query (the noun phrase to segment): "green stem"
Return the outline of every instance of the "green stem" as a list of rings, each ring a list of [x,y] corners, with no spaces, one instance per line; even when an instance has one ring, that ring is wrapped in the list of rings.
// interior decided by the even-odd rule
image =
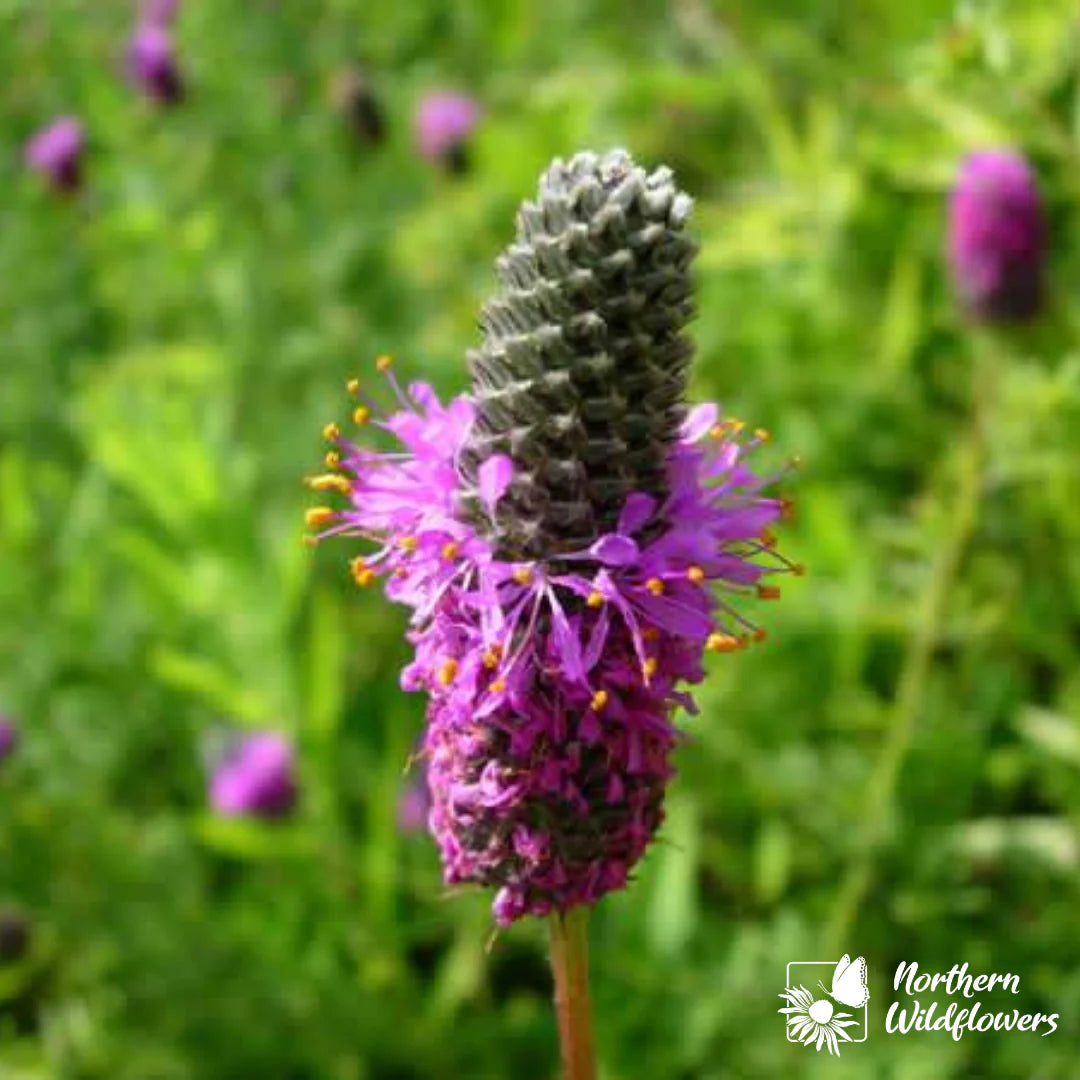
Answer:
[[[564,1080],[595,1080],[596,1069],[590,1017],[588,978],[588,944],[587,939],[588,909],[577,907],[566,913],[556,913],[550,917],[550,955],[555,984],[555,1005],[558,1022],[564,1075]]]
[[[951,510],[900,674],[897,692],[881,752],[865,791],[863,824],[851,863],[841,884],[825,938],[826,955],[832,956],[848,946],[847,938],[871,884],[876,853],[884,837],[901,768],[908,751],[923,698],[935,646],[941,634],[949,596],[966,546],[977,521],[985,453],[985,428],[988,400],[992,393],[993,365],[983,342],[973,367],[971,415],[967,431],[957,450],[957,474],[948,495]]]

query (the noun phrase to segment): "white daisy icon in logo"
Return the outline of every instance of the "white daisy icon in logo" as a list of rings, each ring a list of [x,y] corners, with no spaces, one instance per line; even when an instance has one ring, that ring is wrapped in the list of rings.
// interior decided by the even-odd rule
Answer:
[[[787,1038],[808,1046],[812,1044],[817,1052],[825,1047],[830,1054],[838,1056],[841,1042],[864,1041],[866,1036],[866,1006],[869,999],[866,961],[861,956],[854,961],[846,953],[835,966],[812,963],[788,964],[788,984],[781,996],[788,1006],[777,1011],[787,1016]],[[792,967],[832,967],[831,990],[818,983],[826,996],[815,999],[814,994],[802,985],[792,986],[791,971]],[[864,1031],[861,1039],[853,1039],[846,1029],[861,1025]],[[839,1011],[834,1003],[862,1012],[861,1019],[856,1019],[851,1012]]]

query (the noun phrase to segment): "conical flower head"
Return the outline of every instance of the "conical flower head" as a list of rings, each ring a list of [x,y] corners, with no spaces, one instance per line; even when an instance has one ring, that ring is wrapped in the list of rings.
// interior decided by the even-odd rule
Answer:
[[[184,87],[171,34],[163,22],[149,21],[138,27],[129,45],[128,60],[129,73],[132,80],[148,97],[162,104],[171,105],[180,102],[184,95]]]
[[[1044,299],[1043,277],[1046,258],[1046,227],[1043,205],[1034,174],[1025,159],[1014,152],[998,150],[973,153],[964,160],[949,202],[948,260],[957,291],[967,310],[976,318],[991,321],[1022,321],[1038,315]]]
[[[401,685],[429,694],[424,752],[431,804],[428,821],[442,854],[446,881],[497,887],[493,908],[498,922],[570,908],[622,887],[663,821],[663,802],[677,736],[671,713],[694,702],[680,686],[702,679],[704,652],[734,652],[765,636],[737,607],[741,593],[773,600],[779,591],[765,576],[799,571],[776,551],[771,526],[785,508],[746,460],[768,435],[721,418],[716,405],[684,406],[692,242],[683,232],[691,206],[664,169],[647,174],[621,152],[554,163],[542,181],[539,201],[521,208],[518,239],[499,262],[500,292],[483,310],[484,342],[472,357],[473,391],[443,406],[426,384],[399,385],[388,357],[376,360],[398,404],[387,414],[352,380],[356,425],[380,428],[401,445],[388,453],[367,448],[328,424],[327,472],[309,479],[313,489],[345,496],[345,508],[315,507],[306,516],[317,537],[346,533],[370,545],[350,566],[362,588],[384,579],[388,597],[413,609],[408,637],[416,652]]]
[[[460,174],[467,172],[469,165],[468,142],[481,119],[481,109],[476,101],[464,94],[441,91],[428,93],[420,102],[414,116],[415,140],[420,154],[431,161],[443,164],[450,172]]]
[[[476,419],[462,452],[463,511],[506,557],[546,557],[584,545],[613,528],[628,495],[635,492],[664,496],[667,456],[683,418],[687,367],[693,347],[683,331],[694,310],[689,265],[697,247],[685,231],[692,204],[665,167],[648,174],[620,150],[606,155],[582,154],[565,163],[557,159],[541,179],[538,197],[519,210],[516,240],[496,263],[500,290],[482,309],[483,345],[470,356]],[[492,521],[485,514],[478,486],[479,466],[496,454],[510,455],[515,475]]]
[[[224,816],[251,816],[272,819],[284,817],[295,807],[298,791],[294,748],[289,741],[275,732],[262,731],[238,740],[219,761],[209,780],[208,793],[214,810]]]
[[[83,124],[72,115],[59,118],[35,134],[26,145],[23,156],[28,167],[46,178],[56,191],[66,194],[77,192],[82,185],[83,173],[82,165],[86,144],[86,133]]]

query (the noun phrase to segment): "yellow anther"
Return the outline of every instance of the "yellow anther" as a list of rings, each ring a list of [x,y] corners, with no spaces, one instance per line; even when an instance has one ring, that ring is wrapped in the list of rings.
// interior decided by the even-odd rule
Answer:
[[[642,668],[644,676],[647,679],[651,678],[656,672],[658,668],[658,661],[656,657],[648,657],[643,664]]]
[[[771,548],[775,546],[777,542],[777,537],[774,531],[768,528],[765,528],[760,535],[760,541],[764,547]]]
[[[446,660],[440,668],[437,675],[438,681],[443,687],[448,687],[452,683],[458,672],[458,663],[455,659],[451,658]]]
[[[763,443],[769,441],[771,437],[770,432],[766,429],[760,427],[755,430],[754,435],[757,440]]]
[[[318,528],[328,524],[333,521],[336,515],[335,511],[328,507],[315,507],[307,510],[305,514],[305,522],[308,527],[313,528]]]
[[[377,357],[375,361],[376,368],[380,373],[384,373],[389,370],[393,363],[392,359],[389,355],[383,354]]]
[[[593,694],[591,702],[591,707],[593,711],[601,711],[606,705],[609,698],[608,692],[604,690],[598,690]]]
[[[370,412],[368,408],[361,405],[356,408],[353,413],[353,420],[355,424],[360,425],[366,424],[370,417]]]
[[[335,470],[340,467],[341,461],[340,456],[337,452],[331,451],[326,453],[324,460],[324,464],[327,469]]]
[[[418,545],[418,541],[415,536],[407,535],[400,538],[398,542],[399,547],[408,554],[414,553],[417,549]]]
[[[512,576],[513,579],[518,585],[527,586],[533,583],[534,577],[533,570],[528,567],[519,567],[513,571]]]
[[[757,596],[763,600],[778,600],[781,594],[779,586],[771,585],[759,585],[757,588]]]
[[[313,490],[322,492],[329,491],[336,491],[346,495],[350,489],[349,481],[341,474],[326,474],[306,478],[306,483]]]
[[[483,654],[482,661],[485,668],[489,670],[494,670],[498,665],[502,656],[502,647],[496,644],[489,647]]]
[[[723,426],[729,434],[738,435],[746,426],[744,421],[736,418],[729,418],[724,420]]]
[[[328,441],[335,441],[339,439],[341,434],[339,426],[336,423],[332,422],[324,426],[322,433],[323,438]]]
[[[589,608],[596,609],[602,606],[604,602],[604,597],[602,593],[596,590],[592,590],[588,595],[586,599],[586,603]]]
[[[504,692],[506,689],[506,682],[502,679],[497,679],[492,681],[488,688],[490,692],[497,694]]]
[[[360,381],[356,378],[352,378],[347,381],[346,386],[347,391],[350,395],[354,395],[358,393],[360,388]]]
[[[356,557],[349,562],[350,569],[354,582],[361,587],[367,587],[374,581],[376,576],[374,571],[368,567],[365,561],[362,557]]]
[[[440,552],[443,559],[449,561],[456,559],[460,552],[460,548],[458,544],[452,540],[443,545]]]
[[[665,590],[664,582],[660,578],[652,577],[646,581],[645,586],[648,591],[654,596],[659,596],[663,594]]]
[[[724,653],[736,651],[740,647],[738,639],[731,635],[719,632],[715,632],[710,634],[706,642],[706,648],[710,651]]]
[[[720,441],[727,435],[727,428],[722,424],[714,424],[709,430],[709,437],[715,441]]]
[[[701,584],[705,579],[705,572],[700,566],[694,565],[687,569],[686,575],[689,581],[695,584]]]

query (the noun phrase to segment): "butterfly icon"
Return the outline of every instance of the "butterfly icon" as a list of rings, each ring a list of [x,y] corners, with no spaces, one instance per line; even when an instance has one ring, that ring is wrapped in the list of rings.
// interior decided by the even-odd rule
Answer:
[[[863,956],[852,961],[849,954],[844,954],[833,971],[831,990],[819,981],[819,986],[836,1001],[851,1008],[861,1008],[869,1001],[869,991],[867,983],[867,963]]]

